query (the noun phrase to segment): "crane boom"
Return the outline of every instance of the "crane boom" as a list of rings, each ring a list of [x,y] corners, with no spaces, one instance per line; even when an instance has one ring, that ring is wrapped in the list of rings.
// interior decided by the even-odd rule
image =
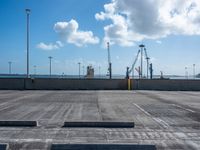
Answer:
[[[134,68],[136,63],[137,62],[140,51],[139,49],[138,52],[134,61],[131,68],[128,73],[130,74],[133,70],[134,72]]]

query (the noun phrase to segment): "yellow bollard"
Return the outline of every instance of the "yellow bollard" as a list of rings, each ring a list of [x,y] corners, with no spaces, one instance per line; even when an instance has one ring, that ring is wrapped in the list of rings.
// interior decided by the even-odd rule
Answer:
[[[131,90],[131,81],[132,80],[128,79],[128,90]]]

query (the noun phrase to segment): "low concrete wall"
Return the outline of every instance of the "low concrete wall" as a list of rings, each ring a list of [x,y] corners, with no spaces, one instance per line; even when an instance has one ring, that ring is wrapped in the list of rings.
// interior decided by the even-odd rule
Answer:
[[[134,85],[134,89],[141,90],[155,90],[172,91],[200,91],[200,80],[162,80],[158,79],[148,80],[143,79],[145,80],[135,80],[133,81]]]
[[[112,80],[106,79],[65,79],[45,78],[27,79],[17,78],[0,78],[0,90],[127,90],[128,88],[128,81],[125,79],[110,79]],[[175,91],[200,91],[200,80],[164,80],[156,79],[150,80],[144,79],[142,80],[131,80],[131,89],[136,90],[156,90]]]
[[[26,89],[31,90],[72,90],[126,90],[127,88],[127,80],[119,79],[114,79],[110,80],[106,79],[57,79],[51,78],[45,79],[41,79],[37,78],[39,79],[26,79],[25,86]]]
[[[0,89],[3,90],[24,90],[25,82],[23,81],[26,81],[22,78],[0,78]]]

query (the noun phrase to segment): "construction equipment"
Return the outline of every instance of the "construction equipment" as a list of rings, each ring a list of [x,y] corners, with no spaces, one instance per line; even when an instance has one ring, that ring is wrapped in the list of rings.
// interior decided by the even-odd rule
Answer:
[[[141,61],[140,59],[141,63],[139,69],[135,70],[138,71],[139,75],[139,78],[142,78],[143,76],[143,72],[142,74],[143,70],[143,50],[145,54],[145,57],[147,58],[145,58],[147,62],[147,80],[149,77],[148,78],[149,74],[149,68],[150,70],[149,65],[149,61],[150,59],[147,54],[147,49],[146,51],[145,45],[142,44],[138,46],[141,48],[139,49],[135,59],[130,70],[129,69],[128,67],[127,69],[126,78],[129,78],[130,73],[132,72],[132,76],[134,79],[134,70],[136,62],[137,62],[140,54],[141,58]],[[151,70],[150,71],[151,73]]]
[[[148,57],[146,48],[144,48],[146,58],[147,64],[147,78],[148,80],[149,68],[149,59],[151,58]]]
[[[153,66],[151,62],[150,66],[149,70],[150,68],[150,79],[153,79]]]
[[[132,72],[132,76],[134,77],[134,71],[135,65],[138,59],[140,52],[140,50],[138,50],[138,52],[134,61],[130,70],[129,69],[128,67],[127,70],[127,76],[126,74],[127,78],[129,78],[130,73]]]
[[[140,66],[137,66],[139,67],[134,69],[137,71],[139,77],[140,75]]]
[[[107,43],[108,57],[108,71],[109,79],[113,78],[112,77],[112,66],[110,52],[110,45],[108,41]]]
[[[144,77],[143,76],[143,50],[145,46],[146,45],[144,45],[142,44],[138,46],[141,48],[141,63],[140,70],[141,68],[140,73],[140,78]]]

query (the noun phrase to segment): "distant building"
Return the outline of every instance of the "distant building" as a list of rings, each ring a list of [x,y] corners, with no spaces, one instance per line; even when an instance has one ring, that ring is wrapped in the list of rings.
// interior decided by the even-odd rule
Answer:
[[[87,66],[87,71],[86,78],[94,78],[94,68],[90,65],[91,66]]]

